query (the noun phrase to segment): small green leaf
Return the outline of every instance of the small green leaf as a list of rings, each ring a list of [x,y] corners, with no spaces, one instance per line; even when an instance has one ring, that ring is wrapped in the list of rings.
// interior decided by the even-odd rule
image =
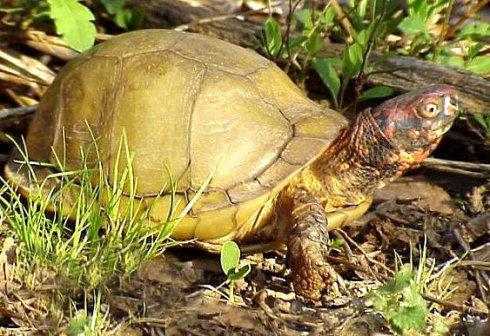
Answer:
[[[309,55],[316,55],[319,51],[323,50],[324,46],[325,46],[323,37],[322,36],[318,30],[316,30],[316,31],[312,33],[310,37],[306,42],[305,47]]]
[[[238,280],[243,278],[249,274],[251,270],[251,266],[248,264],[242,267],[237,271],[236,272],[233,270],[228,273],[228,279],[234,281]]]
[[[86,316],[86,314],[85,310],[79,310],[76,315],[70,320],[68,328],[68,335],[71,336],[75,336],[86,335],[87,330],[91,329],[90,328],[90,324],[91,320],[90,318]]]
[[[427,304],[426,302],[420,294],[417,286],[413,283],[403,292],[401,300],[399,303],[398,309],[385,312],[387,319],[391,321],[395,326],[404,331],[412,330],[419,331],[423,330],[426,325],[426,321],[428,313]]]
[[[328,242],[328,246],[333,249],[336,249],[344,245],[345,244],[345,240],[341,238],[336,238]]]
[[[437,14],[441,12],[444,8],[448,7],[449,3],[449,1],[445,0],[434,0],[429,6],[429,8],[428,17],[432,17]]]
[[[308,30],[309,31],[313,27],[312,16],[312,11],[309,9],[301,9],[303,10],[296,11],[294,14],[294,18],[302,25],[304,30]]]
[[[399,309],[401,310],[390,311],[386,313],[386,318],[390,321],[398,328],[404,331],[414,330],[415,331],[421,331],[426,327],[427,309],[423,306],[415,306],[411,307],[406,307]]]
[[[282,37],[280,28],[279,24],[273,17],[269,17],[265,22],[265,44],[268,51],[272,56],[277,56],[282,46]]]
[[[467,55],[468,59],[471,59],[478,55],[482,50],[485,46],[485,44],[483,43],[475,43],[469,47]]]
[[[91,11],[86,7],[80,4],[78,0],[48,0],[50,7],[50,17],[54,20],[57,34],[62,35],[63,40],[72,48],[78,51],[83,51],[88,49],[94,45],[96,30],[93,21],[95,18]]]
[[[126,30],[132,30],[139,29],[141,26],[143,18],[143,13],[141,9],[121,9],[117,12],[115,16],[114,21],[118,26]]]
[[[380,312],[381,312],[392,328],[398,334],[405,334],[410,331],[420,331],[425,329],[428,312],[427,303],[420,293],[420,289],[415,280],[416,275],[412,270],[411,265],[405,265],[401,270],[396,273],[393,280],[373,291],[369,295],[373,301],[373,307]]]
[[[403,19],[402,17],[395,17],[397,16],[384,20],[379,23],[376,29],[376,36],[374,37],[381,38],[393,33]]]
[[[340,89],[340,80],[337,74],[330,61],[326,59],[322,58],[315,58],[313,61],[313,67],[320,77],[325,86],[328,88],[332,97],[334,105],[337,106],[338,104],[337,99]]]
[[[363,51],[362,46],[358,43],[354,43],[345,50],[343,58],[342,70],[342,74],[345,80],[347,80],[359,74],[362,65]]]
[[[435,61],[441,64],[453,67],[464,68],[465,65],[463,57],[462,57],[458,55],[438,55]]]
[[[325,13],[320,19],[321,25],[322,23],[323,28],[327,28],[333,25],[333,21],[335,17],[335,12],[332,7],[329,7]]]
[[[366,14],[366,8],[368,4],[369,0],[361,0],[357,3],[356,7],[356,11],[357,15],[361,18],[364,18]]]
[[[113,15],[115,14],[122,9],[126,1],[127,0],[99,0],[103,5],[109,14]]]
[[[356,42],[364,49],[366,48],[370,35],[370,29],[364,29],[360,31],[356,37]]]
[[[490,37],[490,24],[483,22],[479,22],[475,23],[470,23],[465,25],[461,28],[457,34],[457,38],[463,39],[469,37],[474,39],[478,39],[488,37]]]
[[[448,334],[450,330],[449,328],[444,322],[441,318],[437,318],[434,322],[433,328],[433,332],[437,335],[446,335]]]
[[[303,42],[307,39],[307,37],[302,35],[297,35],[299,36],[292,37],[290,38],[289,43],[289,49],[291,53],[292,54],[293,54],[299,50],[302,46],[301,46]],[[288,57],[288,52],[287,48],[283,48],[281,55],[284,59]]]
[[[240,251],[238,246],[235,242],[231,241],[227,241],[222,245],[220,257],[221,267],[223,271],[227,276],[234,273],[239,264],[240,256]]]
[[[342,68],[343,62],[343,60],[338,57],[333,57],[329,58],[325,58],[325,60],[335,68],[339,70],[339,72]]]
[[[490,128],[490,115],[488,116],[487,117],[488,121],[488,125],[486,118],[480,113],[474,113],[473,116],[476,121],[486,130],[489,128]]]
[[[379,87],[374,87],[369,89],[364,92],[359,96],[358,101],[363,101],[371,99],[387,97],[392,96],[395,90],[391,87],[383,86],[377,86]]]
[[[415,16],[409,16],[403,19],[398,26],[398,27],[402,32],[406,34],[412,35],[421,34],[419,33],[427,34],[427,23],[417,15],[413,15]]]
[[[477,56],[467,62],[466,67],[466,69],[481,75],[486,75],[490,74],[490,56]]]
[[[411,281],[414,276],[413,272],[407,269],[403,269],[395,274],[395,278],[377,290],[384,293],[397,294],[405,289],[410,286]]]
[[[429,3],[425,0],[409,0],[408,3],[408,8],[410,16],[417,16],[423,20],[425,21],[428,17],[429,13]]]
[[[389,14],[395,10],[398,6],[401,1],[402,0],[384,0],[382,1],[375,1],[375,16],[379,16],[380,15],[384,12],[386,20],[388,18],[387,14]]]

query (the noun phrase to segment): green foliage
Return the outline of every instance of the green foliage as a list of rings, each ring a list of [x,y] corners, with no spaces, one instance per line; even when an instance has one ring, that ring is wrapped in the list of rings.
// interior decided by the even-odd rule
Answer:
[[[84,309],[76,310],[69,322],[67,332],[68,336],[92,336],[105,335],[109,334],[109,328],[108,311],[104,315],[101,311],[101,294],[99,291],[94,297],[95,301],[93,305],[92,313],[88,315],[87,300],[85,300],[85,305]]]
[[[265,22],[264,34],[265,42],[265,47],[268,54],[274,57],[278,56],[282,48],[282,38],[280,26],[278,22],[271,15]]]
[[[403,19],[398,26],[399,29],[406,34],[410,35],[414,35],[423,34],[425,38],[426,37],[428,36],[428,32],[427,25],[426,21],[418,15],[413,15],[415,16],[410,16]]]
[[[328,246],[332,249],[337,249],[344,245],[345,243],[344,239],[340,238],[337,238],[333,239],[328,242]]]
[[[292,50],[296,58],[301,53],[305,53],[308,57],[312,57],[324,49],[324,39],[323,34],[333,26],[334,12],[332,8],[326,8],[322,12],[314,11],[308,9],[304,9],[295,13],[294,12],[294,17],[302,27],[301,43],[293,47]]]
[[[481,55],[483,56],[477,56],[467,61],[465,65],[466,69],[474,72],[478,74],[485,75],[490,74],[490,56],[486,56]]]
[[[106,10],[114,19],[114,23],[119,27],[125,30],[134,30],[140,28],[143,18],[143,13],[139,8],[131,9],[124,8],[126,0],[99,0]]]
[[[420,0],[410,0],[408,3],[408,11],[409,15],[402,20],[398,26],[401,31],[407,35],[413,35],[420,41],[430,40],[429,26],[435,22],[435,15],[438,14],[449,5],[449,1],[445,0],[436,0],[432,1]]]
[[[490,37],[490,24],[485,22],[473,22],[475,23],[470,23],[465,25],[458,31],[457,36],[458,39],[464,39],[469,38],[473,40],[475,40],[483,38]]]
[[[438,21],[440,16],[446,18],[449,14],[449,10],[452,5],[452,1],[442,0],[425,1],[417,0],[413,0],[408,2],[408,9],[409,15],[402,20],[398,26],[402,33],[409,36],[412,40],[408,54],[413,55],[424,54],[434,61],[449,66],[463,68],[480,75],[486,75],[490,73],[490,56],[483,55],[477,56],[482,50],[483,44],[478,42],[479,39],[489,38],[490,34],[490,24],[483,22],[476,22],[463,25],[457,32],[454,40],[443,43],[444,31],[438,33],[430,32],[430,27]],[[465,43],[466,47],[461,50],[466,54],[457,53],[453,51],[461,46],[461,42]]]
[[[61,35],[68,45],[78,51],[83,51],[90,48],[94,44],[96,31],[94,23],[95,18],[91,11],[80,3],[79,0],[47,0],[49,5],[50,11],[49,16],[54,20],[57,33]]]
[[[136,8],[134,9],[122,9],[116,12],[114,19],[115,24],[127,31],[131,30],[135,30],[140,28],[143,20],[143,14],[142,10]]]
[[[82,52],[93,46],[95,40],[96,30],[94,23],[95,19],[94,12],[99,12],[103,9],[112,17],[114,24],[125,30],[132,30],[140,28],[143,18],[143,12],[137,8],[125,8],[126,0],[97,0],[94,2],[90,2],[90,8],[82,3],[81,0],[13,0],[8,8],[0,8],[0,12],[9,13],[18,13],[22,15],[22,20],[21,27],[26,28],[31,25],[47,21],[51,19],[54,23],[56,31],[69,46],[78,51]]]
[[[39,281],[37,275],[47,272],[56,276],[57,281],[64,285],[59,289],[70,293],[80,288],[87,290],[95,288],[102,288],[115,277],[124,277],[136,270],[140,265],[160,254],[168,247],[179,243],[169,239],[173,229],[190,207],[160,225],[153,225],[149,216],[153,204],[144,205],[135,193],[135,180],[132,168],[132,156],[129,152],[126,143],[122,141],[116,154],[115,162],[110,181],[100,161],[92,166],[88,164],[86,153],[82,153],[82,168],[75,171],[66,169],[59,159],[54,168],[59,173],[52,173],[39,182],[33,170],[34,164],[29,161],[26,155],[22,153],[22,161],[30,175],[32,185],[29,198],[23,199],[11,185],[4,182],[0,189],[0,210],[11,227],[9,233],[18,246],[18,272],[22,274],[27,283]],[[19,152],[26,153],[19,146]],[[99,181],[95,186],[92,181]]]
[[[360,73],[363,60],[363,56],[364,52],[363,48],[360,43],[356,42],[346,48],[344,52],[342,62],[342,72],[343,76],[346,81],[356,76]]]
[[[370,99],[381,98],[392,96],[394,93],[394,89],[390,87],[384,86],[377,86],[379,87],[374,87],[367,90],[360,95],[358,101],[362,101]]]
[[[333,100],[334,106],[338,106],[337,98],[339,94],[340,90],[340,79],[332,63],[333,63],[332,59],[324,58],[314,58],[313,61],[313,66],[315,70],[318,74],[324,84],[329,90]]]
[[[434,275],[435,265],[434,259],[427,259],[427,238],[425,237],[423,245],[419,247],[420,256],[418,262],[418,268],[414,268],[414,262],[411,251],[409,264],[402,264],[400,258],[397,256],[397,265],[402,265],[395,274],[393,279],[382,286],[370,292],[368,297],[377,311],[382,314],[392,330],[398,335],[420,335],[441,336],[447,333],[448,329],[442,318],[436,311],[440,308],[434,303],[430,303],[424,299],[425,294],[445,300],[451,293],[448,289],[452,282],[446,278],[451,268],[446,268]]]
[[[264,26],[264,48],[270,56],[287,61],[286,71],[292,67],[300,73],[299,81],[303,83],[310,67],[317,73],[330,94],[335,108],[343,108],[346,89],[350,83],[357,89],[354,103],[365,100],[390,96],[394,91],[386,87],[372,88],[363,93],[364,86],[373,70],[368,62],[370,51],[378,47],[386,51],[387,58],[393,50],[400,54],[423,57],[442,64],[466,69],[480,75],[490,74],[490,56],[483,54],[486,44],[477,40],[490,37],[490,24],[478,22],[462,25],[456,32],[454,39],[449,41],[444,40],[446,29],[433,29],[435,24],[444,27],[452,8],[452,1],[442,0],[408,0],[406,9],[402,9],[401,0],[355,0],[342,3],[343,14],[353,26],[346,30],[337,20],[333,9],[328,2],[322,10],[304,8],[293,13],[289,31],[294,32],[299,29],[299,34],[283,35],[278,22],[270,16]],[[344,40],[346,45],[341,58],[322,57],[318,55],[325,49],[325,40],[329,37],[336,40]],[[394,35],[400,35],[402,42],[395,43],[391,42]],[[458,48],[465,53],[455,52]],[[461,49],[461,42],[465,43]]]
[[[230,284],[229,289],[229,301],[234,303],[234,282],[243,278],[250,272],[251,268],[249,264],[244,265],[243,267],[239,268],[240,260],[240,250],[237,244],[232,241],[228,241],[223,244],[221,249],[220,256],[221,267],[228,280]]]
[[[294,12],[293,20],[301,29],[301,34],[290,39],[281,37],[278,21],[270,19],[265,23],[264,30],[266,38],[264,44],[270,55],[285,59],[305,76],[310,64],[319,76],[331,95],[333,104],[337,108],[341,107],[347,85],[350,81],[366,75],[367,65],[365,61],[373,44],[379,39],[392,31],[399,22],[399,18],[391,18],[383,21],[382,18],[387,18],[389,13],[396,7],[399,1],[384,1],[382,7],[379,1],[363,0],[358,3],[353,14],[353,20],[356,28],[353,32],[355,39],[353,43],[347,46],[342,58],[325,58],[316,56],[325,48],[324,38],[329,34],[335,34],[339,33],[339,27],[335,25],[335,11],[328,5],[321,11],[308,9],[304,9]],[[389,93],[378,90],[363,96],[363,100],[380,97]],[[365,17],[369,16],[372,21],[366,22]]]
[[[477,122],[482,128],[487,139],[490,139],[490,113],[484,115],[477,113],[473,114],[473,116]]]
[[[426,321],[428,314],[427,302],[423,298],[420,293],[421,289],[416,281],[416,275],[409,266],[405,268],[396,273],[393,280],[373,291],[370,294],[375,309],[382,313],[385,318],[390,324],[392,328],[396,333],[401,335],[411,331],[422,331],[426,326]]]
[[[99,0],[100,2],[105,8],[109,14],[114,15],[118,12],[123,9],[123,7],[125,4],[126,0]]]
[[[279,23],[273,17],[269,17],[264,24],[264,36],[263,45],[268,55],[288,60],[300,70],[305,66],[298,63],[298,56],[303,54],[310,58],[320,51],[324,49],[323,32],[333,26],[334,11],[330,8],[323,12],[313,11],[307,9],[295,12],[294,17],[295,21],[302,26],[302,32],[300,36],[285,40],[282,35]]]

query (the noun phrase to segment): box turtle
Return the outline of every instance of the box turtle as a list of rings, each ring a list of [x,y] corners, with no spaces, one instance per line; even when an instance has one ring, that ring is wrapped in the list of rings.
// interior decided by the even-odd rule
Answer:
[[[123,133],[132,154],[137,196],[151,204],[151,221],[159,224],[167,218],[172,197],[169,193],[167,167],[176,181],[178,210],[185,206],[211,174],[212,179],[189,213],[176,226],[172,236],[178,239],[196,239],[199,245],[215,252],[224,241],[233,240],[242,245],[244,250],[271,249],[286,245],[295,291],[306,298],[316,300],[334,279],[335,274],[324,259],[328,248],[328,231],[357,219],[368,209],[373,191],[424,160],[435,147],[457,116],[456,91],[450,86],[436,85],[396,97],[372,109],[365,109],[349,124],[343,115],[309,100],[275,64],[252,51],[203,35],[165,30],[142,30],[123,34],[100,44],[68,63],[45,94],[27,135],[27,151],[31,160],[53,162],[55,153],[62,153],[67,166],[72,169],[81,168],[80,148],[87,148],[97,139],[101,159],[109,176],[114,168],[115,153]],[[27,197],[31,187],[25,166],[12,159],[6,166],[6,176]],[[34,167],[37,177],[49,174],[48,167]]]

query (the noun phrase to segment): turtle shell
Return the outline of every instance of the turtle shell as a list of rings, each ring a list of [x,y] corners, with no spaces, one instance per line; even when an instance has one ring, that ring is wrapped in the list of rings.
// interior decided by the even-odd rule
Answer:
[[[287,76],[273,63],[250,50],[208,36],[165,30],[141,30],[120,35],[100,44],[67,64],[45,94],[27,135],[27,151],[31,160],[55,162],[54,154],[62,155],[69,168],[80,168],[80,147],[87,149],[97,139],[100,158],[110,177],[116,165],[116,155],[123,133],[129,149],[134,155],[132,166],[137,183],[136,194],[153,205],[150,216],[156,222],[166,219],[169,210],[171,195],[165,193],[169,184],[169,170],[177,186],[178,214],[211,175],[211,181],[188,215],[176,226],[173,236],[180,239],[197,238],[204,241],[250,235],[260,223],[264,206],[270,205],[274,198],[293,176],[326,148],[346,121],[337,111],[323,108],[306,97]],[[27,178],[12,163],[7,166],[7,177],[22,188]]]

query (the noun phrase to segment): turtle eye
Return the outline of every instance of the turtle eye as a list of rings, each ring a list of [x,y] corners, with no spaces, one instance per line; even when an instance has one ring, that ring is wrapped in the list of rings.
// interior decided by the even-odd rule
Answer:
[[[440,106],[441,105],[436,102],[429,102],[421,106],[421,107],[418,112],[421,117],[427,118],[431,118],[439,114],[440,112]]]

